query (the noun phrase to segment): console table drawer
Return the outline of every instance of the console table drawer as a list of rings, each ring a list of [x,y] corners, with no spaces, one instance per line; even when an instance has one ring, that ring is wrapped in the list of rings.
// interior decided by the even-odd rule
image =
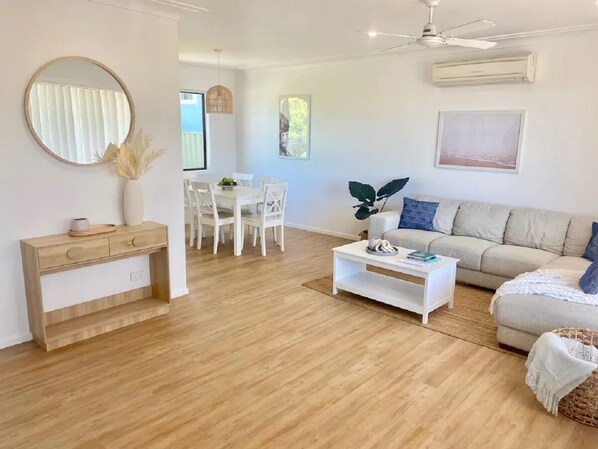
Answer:
[[[109,256],[109,243],[107,238],[94,240],[84,241],[70,244],[66,244],[41,248],[38,249],[39,267],[42,270],[97,259]]]
[[[113,256],[156,247],[167,246],[167,233],[166,229],[154,229],[156,230],[141,231],[137,233],[132,233],[120,236],[110,237],[110,254]]]

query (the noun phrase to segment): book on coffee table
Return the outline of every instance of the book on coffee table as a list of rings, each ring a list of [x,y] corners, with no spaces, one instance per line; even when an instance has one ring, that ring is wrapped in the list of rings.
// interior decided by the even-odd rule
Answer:
[[[436,257],[424,261],[422,260],[418,260],[407,257],[408,258],[405,258],[399,259],[399,263],[400,262],[411,265],[421,267],[426,267],[433,264],[438,262],[440,260]]]
[[[425,262],[437,259],[437,258],[436,254],[422,251],[416,251],[409,253],[407,256],[408,259]]]

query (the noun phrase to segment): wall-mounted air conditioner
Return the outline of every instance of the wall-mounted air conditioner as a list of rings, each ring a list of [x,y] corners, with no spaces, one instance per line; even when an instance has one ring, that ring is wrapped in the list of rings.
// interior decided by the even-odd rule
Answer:
[[[536,55],[533,53],[530,54],[499,58],[436,64],[433,67],[433,80],[434,84],[441,86],[472,85],[506,83],[532,83],[535,81],[536,63]]]

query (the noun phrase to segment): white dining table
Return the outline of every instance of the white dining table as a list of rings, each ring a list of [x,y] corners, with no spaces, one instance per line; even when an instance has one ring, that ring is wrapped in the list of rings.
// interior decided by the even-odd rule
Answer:
[[[260,188],[236,186],[231,190],[225,190],[218,186],[214,189],[214,196],[217,204],[227,207],[229,207],[233,210],[234,218],[234,255],[238,256],[242,255],[242,235],[243,231],[242,216],[242,206],[260,204],[263,200],[263,192]]]

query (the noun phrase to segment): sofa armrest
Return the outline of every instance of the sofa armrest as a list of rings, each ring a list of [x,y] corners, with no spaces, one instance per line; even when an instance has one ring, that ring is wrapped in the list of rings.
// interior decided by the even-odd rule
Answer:
[[[374,215],[370,217],[368,233],[368,238],[381,238],[385,232],[393,229],[397,229],[399,226],[401,215],[401,210],[395,210]]]

